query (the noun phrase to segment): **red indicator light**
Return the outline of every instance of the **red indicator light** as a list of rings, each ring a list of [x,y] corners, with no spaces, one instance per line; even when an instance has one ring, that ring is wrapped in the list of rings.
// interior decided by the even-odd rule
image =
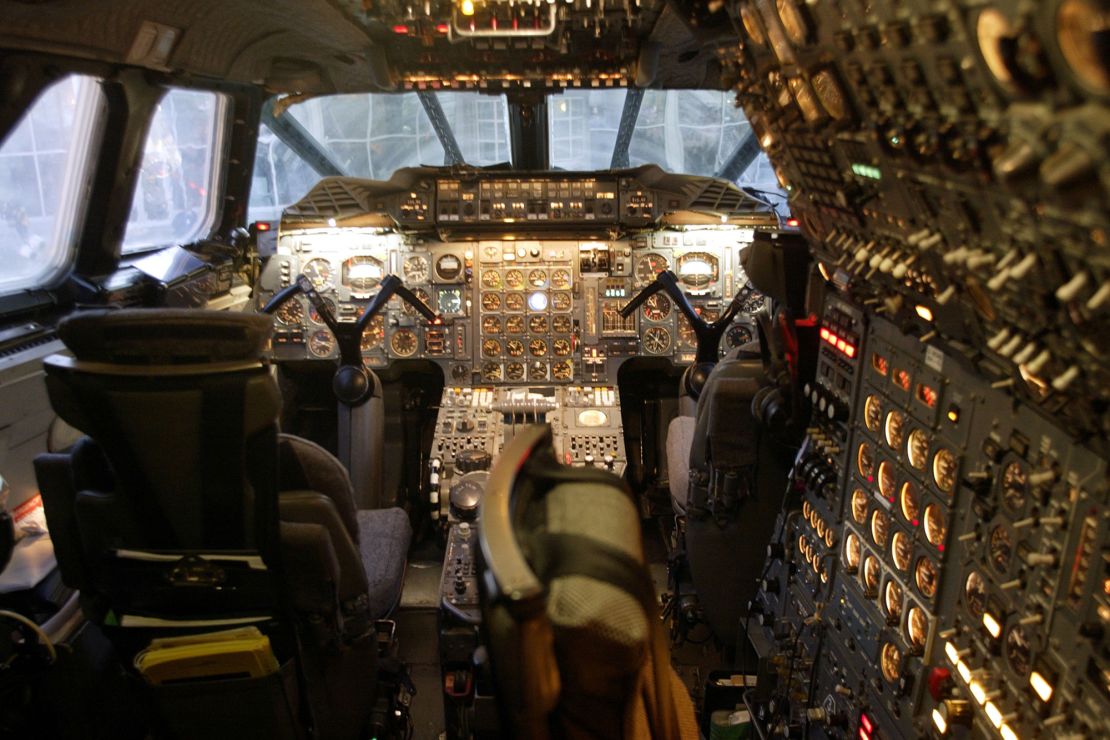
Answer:
[[[838,339],[836,343],[836,348],[842,352],[846,352],[847,344],[843,339]]]
[[[859,730],[858,736],[859,740],[871,740],[871,737],[865,729],[862,726]]]
[[[256,222],[256,230],[260,232],[267,231],[271,230],[271,226],[269,222],[259,221],[261,222]]]
[[[436,32],[443,34],[447,34],[449,29],[448,25],[441,23],[436,26]]]
[[[830,335],[829,329],[822,327],[820,330],[820,336],[822,340],[827,340]]]
[[[919,526],[919,520],[917,519],[913,519],[911,522],[912,526],[916,527]]]
[[[865,730],[868,734],[869,733],[873,732],[873,724],[869,717],[865,713],[861,713],[860,718],[861,729]]]
[[[856,352],[856,348],[852,345],[846,345],[845,353],[849,358],[853,358]]]
[[[409,28],[407,25],[400,24],[392,26],[392,29],[395,34],[401,35],[405,35],[409,33]]]
[[[791,217],[786,220],[786,225],[790,227],[799,227],[799,219]]]

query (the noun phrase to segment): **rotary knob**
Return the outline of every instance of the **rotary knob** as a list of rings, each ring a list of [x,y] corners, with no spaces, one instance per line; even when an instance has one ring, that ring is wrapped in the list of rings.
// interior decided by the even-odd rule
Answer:
[[[455,458],[455,468],[457,472],[464,474],[470,472],[477,471],[488,470],[491,464],[492,458],[489,452],[483,450],[472,449],[460,451]]]

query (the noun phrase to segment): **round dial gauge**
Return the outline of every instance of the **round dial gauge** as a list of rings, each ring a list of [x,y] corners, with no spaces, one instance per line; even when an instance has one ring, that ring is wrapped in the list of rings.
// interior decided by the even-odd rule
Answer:
[[[546,271],[539,269],[533,269],[528,274],[528,285],[534,288],[542,288],[546,286],[548,281],[548,277]]]
[[[690,252],[678,258],[676,264],[677,274],[680,282],[691,290],[703,291],[719,279],[719,261],[717,257],[706,252]]]
[[[1002,479],[1002,501],[1012,511],[1018,511],[1024,508],[1028,493],[1028,475],[1024,465],[1018,462],[1012,462],[1005,468]]]
[[[900,412],[895,410],[888,413],[886,418],[884,430],[884,436],[887,443],[891,449],[900,450],[904,440],[904,415]]]
[[[365,295],[378,285],[384,275],[383,262],[369,255],[357,255],[346,260],[342,265],[343,284],[356,294]]]
[[[865,424],[868,430],[875,432],[879,431],[882,421],[882,405],[880,399],[874,395],[868,395],[865,401],[864,410]]]
[[[766,46],[766,39],[761,22],[758,16],[758,11],[748,3],[743,3],[740,8],[740,15],[744,28],[749,40],[757,46]]]
[[[553,341],[553,353],[558,356],[566,356],[571,354],[572,348],[569,340],[562,338],[558,338]]]
[[[517,315],[513,316],[509,316],[505,318],[505,328],[507,333],[514,334],[523,334],[525,329],[525,321],[523,316]]]
[[[403,273],[406,283],[422,283],[427,282],[429,274],[429,263],[426,257],[419,255],[411,255],[406,257],[403,263]]]
[[[445,314],[461,314],[463,304],[461,291],[455,287],[451,289],[440,289],[438,296],[438,304],[440,313]]]
[[[401,357],[407,357],[411,356],[416,352],[418,345],[418,340],[417,336],[413,330],[406,328],[396,329],[390,339],[390,347],[394,354]]]
[[[914,429],[909,434],[907,442],[907,456],[911,466],[919,470],[924,470],[927,463],[930,447],[929,441],[925,431],[918,429]]]
[[[311,321],[317,324],[323,324],[325,323],[323,318],[316,309],[315,306],[309,303],[309,317]],[[325,305],[329,310],[330,314],[334,317],[336,314],[336,305],[333,300],[326,298],[323,301]]]
[[[515,339],[510,339],[506,344],[506,351],[509,356],[514,357],[519,357],[523,356],[525,349],[523,342]]]
[[[481,304],[484,311],[488,311],[490,312],[497,311],[501,308],[502,302],[501,296],[499,293],[489,292],[483,292],[481,298]]]
[[[946,533],[946,522],[944,513],[940,506],[936,504],[930,504],[926,506],[924,514],[924,531],[927,541],[935,547],[939,547],[943,545]]]
[[[831,548],[835,545],[837,537],[836,536],[836,529],[830,526],[827,529],[824,536],[824,541],[827,547]]]
[[[547,317],[542,315],[531,315],[528,319],[528,327],[530,332],[540,334],[547,332]]]
[[[919,592],[926,598],[931,599],[935,596],[936,592],[938,576],[936,567],[930,559],[926,557],[920,557],[915,565],[914,574],[914,582]]]
[[[556,333],[560,333],[569,334],[572,330],[572,322],[569,316],[555,316],[552,320],[552,330]]]
[[[506,293],[504,302],[506,310],[511,311],[521,311],[524,309],[525,301],[523,294],[519,293]]]
[[[537,312],[544,311],[548,308],[549,302],[548,294],[543,291],[536,291],[529,294],[527,298],[527,304],[530,310]]]
[[[300,301],[295,299],[291,299],[282,304],[280,308],[274,313],[276,320],[281,324],[285,326],[297,326],[301,324],[304,319],[304,308]]]
[[[1018,675],[1024,677],[1030,673],[1032,658],[1032,649],[1030,640],[1023,626],[1015,623],[1008,632],[1005,643],[1005,652],[1011,669]]]
[[[680,314],[680,317],[677,322],[678,326],[678,331],[680,340],[687,345],[696,346],[697,340],[695,332],[689,321],[685,316]],[[712,323],[719,319],[720,312],[716,310],[698,306],[695,306],[695,310],[700,317],[707,322]]]
[[[525,371],[523,364],[516,362],[509,362],[505,368],[505,374],[507,379],[511,381],[518,381],[524,379]]]
[[[851,503],[852,516],[855,522],[862,525],[866,524],[869,506],[869,495],[862,490],[857,488],[852,494]]]
[[[933,459],[933,475],[935,483],[940,490],[947,493],[952,492],[955,488],[958,464],[955,454],[947,448],[940,448]]]
[[[1105,3],[1097,0],[1062,0],[1056,13],[1056,28],[1057,42],[1066,62],[1079,82],[1092,91],[1104,95],[1110,92],[1110,58],[1106,46],[1106,39],[1110,29],[1110,12]]]
[[[868,479],[872,476],[874,469],[874,454],[871,445],[866,442],[861,442],[858,449],[856,458],[858,471],[864,478]]]
[[[497,334],[501,332],[501,319],[497,316],[486,316],[482,318],[482,331],[487,334]]]
[[[360,348],[362,352],[368,352],[382,345],[385,335],[385,320],[383,316],[377,314],[369,323],[365,328],[362,335],[360,343]]]
[[[412,291],[417,299],[430,309],[431,303],[428,293],[423,288],[417,288]],[[402,312],[406,315],[413,316],[420,315],[416,308],[415,308],[406,301],[403,301],[401,305]]]
[[[886,583],[883,589],[883,593],[882,604],[884,613],[894,621],[900,621],[903,604],[903,590],[901,586],[897,581],[890,579]]]
[[[976,571],[972,571],[967,577],[965,581],[964,592],[964,601],[970,614],[976,619],[981,618],[986,606],[987,594],[986,583],[982,576]]]
[[[978,16],[975,23],[975,34],[978,47],[991,74],[1002,86],[1011,91],[1016,91],[1018,87],[1010,66],[1011,53],[1007,49],[1012,47],[1012,40],[1016,34],[1012,25],[1006,16],[997,8],[985,8]]]
[[[642,342],[644,350],[650,354],[663,354],[670,348],[671,338],[669,332],[664,327],[649,327],[643,335]]]
[[[988,545],[990,561],[997,571],[1005,573],[1009,566],[1013,550],[1012,538],[1007,528],[1002,525],[997,525],[990,532]]]
[[[547,354],[548,348],[546,341],[539,338],[534,338],[529,341],[528,347],[529,352],[532,356],[541,357],[545,356]]]
[[[481,368],[481,376],[484,382],[499,382],[502,378],[502,369],[501,365],[495,362],[484,362]]]
[[[870,527],[872,539],[877,546],[884,549],[889,535],[890,523],[890,519],[885,513],[877,508],[872,514]]]
[[[849,532],[845,539],[845,544],[843,556],[845,566],[850,573],[855,573],[859,566],[861,554],[861,546],[859,538],[856,534]]]
[[[754,336],[751,328],[744,324],[734,324],[727,330],[726,337],[726,342],[730,348],[734,348],[739,347],[752,341]]]
[[[904,572],[908,571],[912,560],[912,542],[909,536],[905,532],[896,531],[891,540],[891,553],[893,561],[898,570]]]
[[[880,657],[880,665],[883,676],[889,682],[893,683],[899,679],[901,672],[901,662],[902,658],[899,650],[892,642],[885,642],[881,650]]]
[[[334,275],[332,265],[325,259],[317,258],[311,260],[303,266],[302,272],[310,281],[317,291],[321,291],[331,287]]]
[[[453,281],[460,275],[463,265],[462,261],[454,254],[445,254],[436,261],[435,268],[436,273],[439,279],[446,281]]]
[[[552,308],[557,311],[566,311],[571,308],[572,302],[570,294],[565,292],[556,292],[552,294]]]
[[[551,274],[551,284],[554,289],[565,289],[569,287],[571,282],[571,277],[569,271],[565,269],[554,269]]]
[[[877,595],[881,576],[881,570],[879,560],[874,556],[869,554],[865,558],[863,568],[863,581],[868,598],[873,598]]]
[[[924,649],[927,641],[928,631],[928,619],[924,611],[920,607],[912,606],[908,611],[905,627],[905,633],[908,643],[920,651]]]
[[[842,121],[849,117],[850,112],[846,97],[832,70],[825,69],[812,76],[811,82],[814,91],[828,115],[835,120]]]
[[[804,16],[793,0],[776,0],[776,7],[784,28],[791,41],[796,45],[804,45],[808,35],[808,25]]]
[[[642,283],[649,283],[655,280],[656,276],[661,272],[667,269],[669,265],[666,258],[656,253],[646,253],[637,260],[635,271],[636,278]]]
[[[885,460],[879,465],[878,472],[878,477],[879,489],[883,496],[889,499],[893,499],[895,494],[896,484],[894,465],[889,461]]]
[[[495,270],[486,270],[482,272],[481,283],[483,287],[494,290],[500,289],[502,284],[501,274]]]
[[[547,379],[547,367],[543,362],[535,361],[529,364],[528,369],[528,373],[529,379],[534,381],[545,380]]]
[[[502,349],[501,344],[497,339],[488,338],[483,340],[481,347],[481,352],[484,357],[493,358],[500,356]]]
[[[308,341],[308,349],[314,356],[322,358],[327,357],[331,354],[335,347],[335,340],[329,329],[319,329],[310,335]]]
[[[671,309],[671,300],[661,293],[656,293],[647,299],[643,304],[642,309],[644,317],[651,321],[657,322],[665,320],[670,313]]]
[[[552,375],[555,380],[570,380],[573,375],[573,363],[569,360],[562,360],[552,364]]]
[[[917,526],[920,514],[920,504],[919,495],[913,483],[907,481],[902,486],[899,495],[899,508],[905,520],[914,526]]]
[[[517,269],[511,269],[505,272],[504,279],[505,284],[509,289],[518,290],[524,286],[524,276],[521,270]]]

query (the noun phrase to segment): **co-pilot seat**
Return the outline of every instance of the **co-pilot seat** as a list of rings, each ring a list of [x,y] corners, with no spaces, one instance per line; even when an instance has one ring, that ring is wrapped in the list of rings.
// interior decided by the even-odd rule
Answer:
[[[691,739],[699,737],[692,702],[670,664],[666,637],[658,616],[656,592],[644,561],[638,510],[626,483],[611,474],[597,469],[562,466],[555,460],[550,427],[535,424],[520,431],[502,452],[491,473],[479,514],[480,573],[484,638],[490,660],[504,737],[632,740],[640,738]]]
[[[280,647],[300,657],[300,686],[290,701],[301,720],[312,715],[320,737],[355,737],[364,726],[376,679],[373,621],[387,615],[399,600],[411,530],[404,510],[356,511],[348,475],[335,458],[311,442],[277,433],[281,396],[263,353],[272,331],[271,317],[208,311],[153,310],[89,311],[62,321],[58,334],[73,356],[53,355],[45,360],[47,389],[59,417],[87,435],[66,452],[40,455],[34,462],[62,576],[67,584],[81,590],[86,615],[105,629],[124,659],[163,628],[171,635],[182,620],[211,621],[214,630],[227,617],[270,613],[278,623],[295,622],[297,638]],[[220,732],[219,718],[198,713],[188,733]],[[265,568],[234,568],[236,555],[260,558]],[[160,561],[132,553],[169,553]],[[268,583],[256,570],[277,576]]]

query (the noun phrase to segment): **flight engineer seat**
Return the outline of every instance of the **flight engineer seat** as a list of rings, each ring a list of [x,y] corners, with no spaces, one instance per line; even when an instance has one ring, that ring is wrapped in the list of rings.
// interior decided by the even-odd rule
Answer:
[[[34,463],[63,581],[80,591],[84,612],[111,640],[124,664],[152,638],[256,623],[270,637],[287,685],[258,700],[258,686],[233,684],[205,693],[194,687],[188,701],[156,693],[154,725],[170,736],[223,735],[234,727],[239,736],[300,737],[292,728],[314,723],[317,737],[355,738],[364,731],[376,681],[377,642],[373,622],[388,615],[400,600],[411,530],[406,512],[398,508],[357,511],[347,471],[326,451],[307,440],[279,434],[280,392],[264,353],[272,331],[271,316],[192,310],[141,309],[81,312],[60,323],[58,334],[73,356],[58,354],[45,359],[47,389],[56,414],[86,435],[68,450],[40,455]],[[270,716],[276,705],[299,717]]]

